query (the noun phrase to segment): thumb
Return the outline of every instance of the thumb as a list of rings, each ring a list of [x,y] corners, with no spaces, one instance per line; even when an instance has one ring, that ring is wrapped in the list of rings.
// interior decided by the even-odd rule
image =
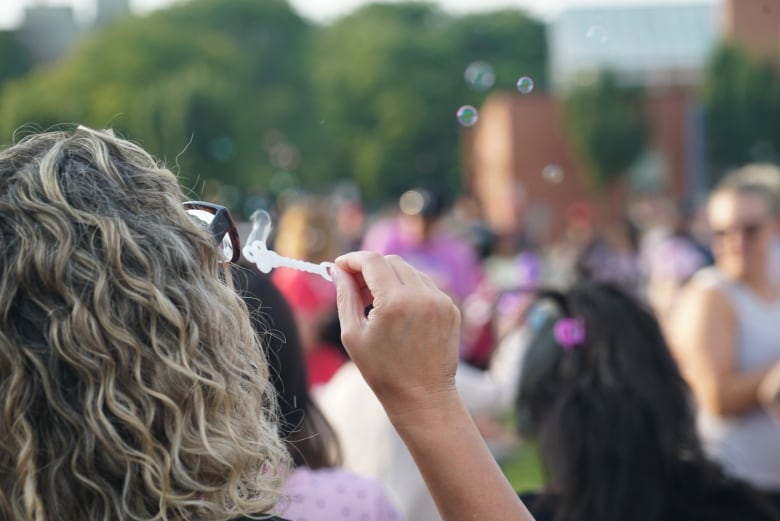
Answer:
[[[365,317],[360,295],[356,281],[352,275],[335,265],[333,269],[336,286],[337,296],[337,311],[342,333],[342,340],[344,340],[345,346],[349,350],[351,342],[355,335],[358,335]]]

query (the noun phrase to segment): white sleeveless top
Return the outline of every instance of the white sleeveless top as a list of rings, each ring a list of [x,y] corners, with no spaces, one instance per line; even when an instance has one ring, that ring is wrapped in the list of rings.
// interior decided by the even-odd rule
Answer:
[[[761,489],[780,492],[780,426],[761,407],[739,416],[721,417],[700,409],[698,416],[698,427],[706,449],[712,457],[723,465],[727,473],[751,483]],[[736,314],[738,322],[736,368],[741,371],[752,371],[767,367],[780,358],[780,297],[771,303],[761,299],[745,286],[737,282],[729,280],[714,268],[706,268],[697,273],[694,278],[695,283],[708,287],[717,287],[727,295]]]

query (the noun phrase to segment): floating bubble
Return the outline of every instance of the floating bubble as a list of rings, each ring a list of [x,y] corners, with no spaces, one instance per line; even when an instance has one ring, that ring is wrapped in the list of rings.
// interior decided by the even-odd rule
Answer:
[[[494,85],[496,77],[493,67],[489,63],[482,61],[477,61],[470,64],[466,69],[464,73],[464,77],[468,85],[474,90],[481,92],[488,90]]]
[[[525,76],[518,78],[516,86],[519,92],[523,94],[527,94],[533,91],[534,87],[534,83],[532,78]]]
[[[285,142],[278,142],[271,147],[269,151],[269,158],[272,165],[277,168],[285,170],[295,170],[300,164],[300,153],[297,148]]]
[[[407,215],[416,215],[421,212],[425,203],[424,196],[419,191],[413,190],[409,190],[400,197],[399,206],[402,212]]]
[[[545,181],[556,184],[562,182],[564,178],[564,174],[563,170],[559,165],[555,164],[551,164],[544,167],[542,172],[542,176]]]
[[[594,25],[589,27],[585,34],[587,38],[603,45],[607,43],[608,37],[606,32],[602,26]]]
[[[464,105],[458,109],[456,115],[459,122],[462,126],[468,127],[472,126],[476,124],[478,120],[478,112],[476,108],[470,105]]]

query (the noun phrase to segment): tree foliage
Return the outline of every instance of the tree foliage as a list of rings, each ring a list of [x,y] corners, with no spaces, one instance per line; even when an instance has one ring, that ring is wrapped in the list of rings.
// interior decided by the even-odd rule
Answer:
[[[31,122],[41,129],[60,122],[76,122],[99,128],[110,127],[135,140],[179,169],[184,187],[199,191],[203,182],[213,179],[247,189],[267,182],[274,169],[260,144],[262,133],[272,130],[284,135],[297,136],[311,96],[305,71],[298,65],[304,55],[308,25],[282,0],[198,0],[158,12],[145,18],[132,18],[94,34],[54,68],[38,70],[20,81],[9,83],[0,100],[0,130],[6,142],[18,126]]]
[[[706,117],[706,133],[707,147],[713,171],[718,175],[730,168],[754,161],[767,161],[778,162],[780,158],[780,78],[771,64],[750,56],[746,51],[730,43],[721,47],[714,55],[707,72],[702,96]]]
[[[361,187],[374,197],[399,192],[415,184],[438,186],[444,193],[459,189],[459,143],[461,131],[454,120],[458,107],[465,104],[479,105],[487,94],[469,90],[464,81],[464,71],[471,61],[480,60],[490,63],[498,75],[498,88],[513,88],[519,75],[534,74],[540,87],[545,87],[546,44],[543,25],[516,11],[453,18],[427,3],[372,4],[318,32],[312,49],[312,74],[322,117],[329,129],[324,135],[329,156],[318,176],[327,180],[343,174],[358,180]]]
[[[192,0],[141,18],[130,18],[92,34],[61,62],[6,84],[0,97],[0,134],[6,143],[17,128],[29,122],[42,129],[61,122],[80,123],[99,128],[110,127],[136,141],[179,171],[184,187],[199,192],[210,187],[234,187],[245,195],[269,192],[279,175],[312,189],[349,177],[374,201],[389,197],[414,184],[434,184],[449,192],[459,189],[459,143],[462,131],[454,118],[459,105],[481,103],[487,94],[467,89],[462,74],[471,60],[489,61],[497,72],[499,88],[512,88],[519,75],[533,76],[538,89],[545,87],[546,44],[543,26],[517,10],[454,18],[426,3],[374,4],[326,26],[312,26],[295,13],[284,0]]]
[[[1,84],[13,78],[21,76],[27,73],[32,67],[32,60],[26,48],[19,41],[18,34],[14,31],[0,31],[0,84]]]
[[[586,163],[592,186],[597,189],[602,189],[613,183],[625,174],[626,169],[636,160],[644,149],[649,129],[648,121],[644,109],[644,95],[642,89],[619,86],[613,74],[604,71],[592,85],[579,85],[570,94],[566,102],[566,120],[570,135],[581,156]]]

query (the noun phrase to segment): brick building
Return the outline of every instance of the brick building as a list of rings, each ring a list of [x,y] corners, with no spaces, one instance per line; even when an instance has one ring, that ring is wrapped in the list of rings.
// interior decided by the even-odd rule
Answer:
[[[644,190],[666,192],[679,200],[701,196],[710,185],[705,158],[702,117],[697,101],[697,89],[707,62],[722,38],[736,39],[759,54],[780,60],[780,3],[776,0],[727,0],[717,3],[639,8],[611,8],[576,10],[565,13],[549,27],[552,93],[494,93],[480,109],[480,122],[470,132],[466,154],[466,188],[480,200],[489,223],[499,232],[514,233],[522,230],[539,241],[557,238],[564,228],[567,210],[577,203],[589,204],[596,219],[602,221],[624,214],[629,193]],[[588,187],[582,164],[567,135],[561,99],[572,86],[593,77],[594,71],[607,67],[626,85],[643,85],[647,91],[646,110],[652,128],[647,150],[628,171],[624,184],[599,197]],[[590,27],[603,32],[596,41],[589,37]]]
[[[772,60],[780,66],[780,1],[774,0],[728,0],[725,4],[725,15],[723,21],[723,34],[725,38],[738,41],[757,55]]]

